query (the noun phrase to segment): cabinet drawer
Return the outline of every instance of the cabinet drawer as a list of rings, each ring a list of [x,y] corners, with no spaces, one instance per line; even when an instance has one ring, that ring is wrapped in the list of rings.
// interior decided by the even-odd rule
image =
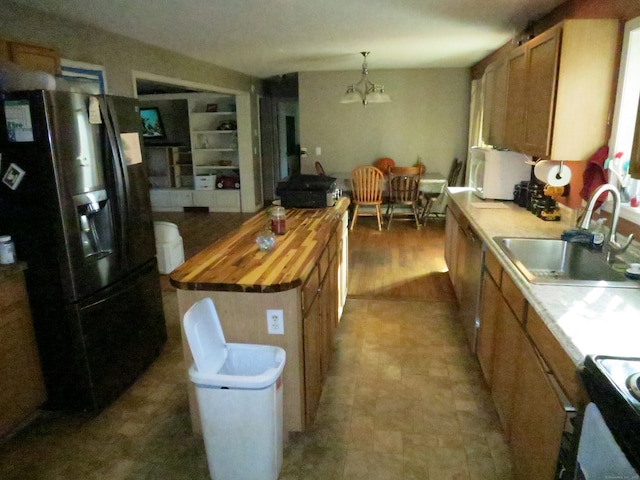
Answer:
[[[498,261],[495,256],[488,248],[485,252],[485,257],[484,262],[486,271],[490,274],[492,278],[499,287],[501,286],[502,267]]]
[[[528,309],[526,329],[533,342],[560,385],[561,388],[571,404],[575,406],[583,405],[585,395],[579,383],[576,373],[576,367],[571,359],[534,309],[530,305]]]
[[[501,290],[506,301],[515,314],[518,319],[521,323],[524,323],[525,315],[526,301],[524,297],[509,275],[502,275]]]
[[[303,310],[305,313],[309,311],[312,305],[314,300],[318,293],[320,282],[319,264],[316,265],[309,276],[302,289],[302,302]]]

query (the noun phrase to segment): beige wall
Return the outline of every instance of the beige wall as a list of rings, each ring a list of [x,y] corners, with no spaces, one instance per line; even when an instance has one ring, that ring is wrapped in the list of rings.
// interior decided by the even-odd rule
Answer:
[[[360,76],[359,65],[354,65],[353,71],[326,72],[303,72],[299,74],[299,91],[301,146],[308,148],[308,157],[302,160],[303,173],[314,171],[315,160],[320,160],[327,172],[348,171],[358,165],[374,163],[376,159],[385,156],[393,158],[399,166],[413,165],[420,155],[429,170],[447,174],[453,158],[466,159],[468,131],[470,87],[470,69],[427,69],[377,70],[371,65],[370,78],[378,83],[382,83],[393,101],[388,104],[370,104],[366,108],[359,104],[340,104],[339,100],[348,85],[358,80]],[[315,156],[316,147],[321,147],[321,156]]]
[[[133,96],[133,87],[132,70],[140,71],[162,76],[181,79],[192,82],[245,92],[249,92],[252,82],[257,84],[256,80],[243,74],[207,63],[194,60],[187,57],[100,30],[82,25],[60,20],[55,17],[43,14],[31,9],[16,5],[8,0],[0,0],[0,36],[6,39],[26,42],[56,48],[60,51],[63,58],[105,66],[109,94]]]

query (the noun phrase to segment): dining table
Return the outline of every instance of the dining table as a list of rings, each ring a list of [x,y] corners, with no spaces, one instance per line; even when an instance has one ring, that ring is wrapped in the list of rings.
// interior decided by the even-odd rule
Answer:
[[[447,185],[447,178],[442,174],[438,172],[427,172],[421,176],[420,183],[421,204],[420,211],[420,221],[423,225],[431,212],[431,208],[434,203],[444,196]],[[351,188],[351,184],[350,179],[351,175],[351,171],[338,171],[329,173],[328,176],[336,178],[337,186],[343,196],[350,196]],[[386,196],[387,186],[387,174],[383,178],[384,185],[383,192],[383,196]]]

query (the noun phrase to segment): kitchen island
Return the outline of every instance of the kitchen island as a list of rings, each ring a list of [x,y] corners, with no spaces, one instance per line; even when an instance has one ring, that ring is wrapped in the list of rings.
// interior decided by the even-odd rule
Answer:
[[[262,344],[280,346],[286,351],[287,359],[283,375],[284,397],[284,431],[302,431],[313,422],[333,349],[333,337],[346,297],[348,198],[340,198],[333,207],[318,209],[289,209],[286,213],[286,234],[277,236],[273,251],[259,251],[254,238],[265,228],[268,218],[265,212],[260,212],[246,222],[237,230],[210,245],[171,273],[170,282],[177,290],[180,319],[194,302],[208,296],[214,301],[227,342]],[[268,333],[267,310],[282,310],[284,333]],[[201,431],[194,389],[189,381],[189,395],[193,429],[196,433]],[[193,361],[189,347],[183,332],[184,363],[189,366]]]

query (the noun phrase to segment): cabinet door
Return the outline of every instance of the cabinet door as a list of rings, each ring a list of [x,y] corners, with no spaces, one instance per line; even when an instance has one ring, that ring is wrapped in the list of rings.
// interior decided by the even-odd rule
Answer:
[[[213,190],[195,190],[193,193],[193,205],[200,207],[208,207],[214,209],[216,205],[215,198],[215,194]]]
[[[444,251],[445,261],[449,271],[449,275],[452,283],[455,287],[455,274],[457,267],[457,257],[455,253],[457,248],[459,224],[452,212],[451,207],[447,207],[446,212],[445,237],[445,247]]]
[[[477,347],[476,353],[487,384],[491,387],[492,383],[496,330],[498,319],[501,296],[499,288],[490,276],[485,273],[483,279],[482,300],[480,314],[480,324],[478,332]]]
[[[215,203],[217,211],[223,211],[236,212],[240,211],[240,190],[215,190]]]
[[[561,35],[562,30],[559,26],[549,30],[527,43],[527,85],[525,98],[526,124],[524,135],[524,149],[530,155],[541,157],[546,157],[550,154],[551,144],[552,122],[554,109]]]
[[[495,405],[506,437],[510,438],[514,414],[516,381],[520,368],[520,353],[527,339],[521,329],[515,316],[501,296],[496,301],[496,307],[495,346],[491,390]]]
[[[554,478],[566,416],[563,404],[559,398],[550,376],[542,364],[533,346],[528,342],[522,342],[521,358],[514,404],[516,408],[514,413],[510,439],[511,450],[513,454],[515,478],[533,478],[543,480],[550,480]]]
[[[503,60],[492,64],[486,69],[484,82],[485,84],[484,94],[482,130],[483,128],[483,141],[487,144],[500,147],[504,145],[505,122],[506,106],[507,82],[507,64]]]
[[[304,366],[305,419],[306,426],[312,425],[317,411],[321,394],[323,381],[322,370],[323,334],[321,303],[316,295],[315,300],[306,312],[303,318]]]
[[[9,41],[7,44],[10,61],[29,68],[46,72],[55,75],[60,74],[60,55],[58,51],[51,48],[35,45]]]
[[[507,75],[506,116],[505,120],[504,141],[506,146],[512,150],[521,151],[524,139],[526,117],[525,113],[526,103],[527,68],[526,49],[522,46],[513,51],[506,63]]]
[[[174,190],[164,190],[167,192],[169,199],[169,206],[176,207],[193,206],[193,190],[182,190],[176,189]]]
[[[333,352],[333,343],[335,331],[337,327],[338,319],[338,255],[334,255],[331,260],[323,283],[321,287],[320,298],[323,308],[323,341],[322,364],[322,376],[324,380],[327,376],[330,368]]]

